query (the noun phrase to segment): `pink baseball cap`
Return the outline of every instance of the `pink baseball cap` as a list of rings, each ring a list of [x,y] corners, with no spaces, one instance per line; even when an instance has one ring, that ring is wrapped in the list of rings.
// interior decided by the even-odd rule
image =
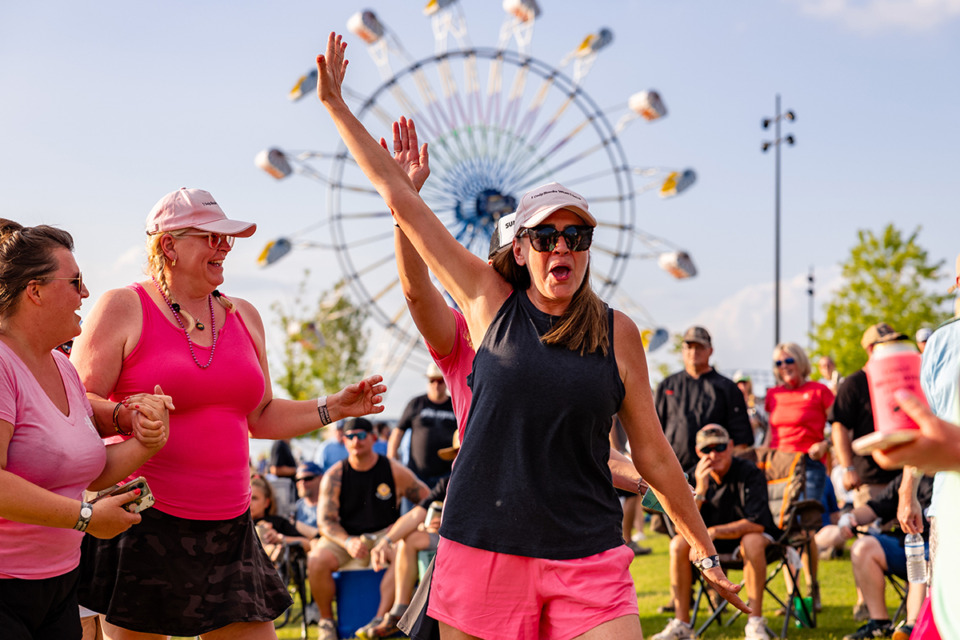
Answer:
[[[198,189],[181,188],[164,196],[153,207],[146,219],[146,230],[148,235],[190,228],[239,237],[250,237],[256,230],[256,224],[228,219],[213,197],[209,192]]]
[[[589,211],[589,206],[586,200],[580,195],[556,182],[553,182],[540,186],[524,194],[521,199],[516,214],[516,228],[529,228],[538,225],[554,212],[561,209],[569,209],[581,217],[587,225],[595,227],[597,223],[595,218]]]

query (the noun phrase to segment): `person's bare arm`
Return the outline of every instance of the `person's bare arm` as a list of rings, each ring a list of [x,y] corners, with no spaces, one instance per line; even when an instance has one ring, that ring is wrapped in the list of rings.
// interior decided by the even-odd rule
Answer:
[[[341,85],[348,65],[344,55],[345,44],[339,35],[330,33],[325,54],[317,57],[318,75],[318,96],[332,118],[340,135],[354,159],[390,208],[403,231],[427,265],[454,299],[466,316],[474,344],[479,344],[487,327],[497,311],[512,291],[512,287],[494,270],[458,242],[424,202],[403,170],[369,134],[360,122],[350,111],[341,94]],[[416,130],[411,121],[406,121],[409,129]]]
[[[735,521],[719,525],[710,526],[707,529],[712,539],[739,539],[749,533],[763,533],[763,526],[747,519],[742,519]]]
[[[405,497],[412,503],[416,504],[428,497],[430,490],[410,469],[395,460],[390,460],[391,468],[397,493],[398,501],[400,497]]]
[[[615,449],[611,447],[608,465],[611,472],[612,480],[614,486],[619,489],[642,495],[648,487],[641,477],[634,465],[632,460]]]
[[[679,532],[690,544],[698,558],[716,555],[716,550],[704,524],[676,456],[666,439],[656,414],[648,377],[648,370],[640,333],[635,324],[621,312],[614,312],[615,357],[625,389],[625,394],[619,415],[629,440],[635,466],[655,491],[665,510],[676,525]],[[703,574],[724,598],[743,612],[749,613],[750,609],[737,595],[741,587],[730,582],[720,567],[704,570]]]
[[[839,463],[844,470],[843,475],[843,484],[845,489],[849,491],[860,486],[861,482],[859,474],[853,466],[853,452],[851,443],[852,441],[850,432],[841,422],[835,422],[832,424],[831,435],[835,451]]]
[[[297,401],[278,398],[274,398],[267,359],[265,333],[261,317],[253,305],[243,299],[231,298],[253,339],[265,384],[264,394],[259,404],[247,417],[249,431],[252,437],[270,439],[286,439],[314,431],[322,426],[316,400]],[[383,412],[382,395],[387,389],[382,383],[382,376],[373,375],[325,397],[331,423],[346,417],[356,417]]]

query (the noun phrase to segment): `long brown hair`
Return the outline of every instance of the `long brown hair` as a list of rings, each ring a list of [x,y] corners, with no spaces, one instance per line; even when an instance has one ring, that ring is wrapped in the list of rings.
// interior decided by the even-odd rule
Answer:
[[[580,353],[592,353],[598,350],[606,357],[610,347],[609,328],[605,305],[590,285],[590,269],[588,265],[582,282],[567,308],[558,321],[541,339],[544,344],[561,346]],[[502,251],[493,258],[492,265],[502,277],[513,286],[515,290],[525,290],[530,287],[531,281],[528,268],[524,265],[518,265],[512,251]]]
[[[72,251],[74,247],[72,236],[66,231],[46,225],[27,227],[8,219],[0,218],[0,317],[7,317],[16,311],[19,295],[32,280],[41,278],[55,272],[60,267],[54,256],[54,251],[61,247]]]

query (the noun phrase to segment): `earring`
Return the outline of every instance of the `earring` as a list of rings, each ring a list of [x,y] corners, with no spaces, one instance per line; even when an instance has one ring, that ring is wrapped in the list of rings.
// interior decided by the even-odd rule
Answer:
[[[175,259],[174,258],[171,262],[171,267],[176,266],[177,260]]]

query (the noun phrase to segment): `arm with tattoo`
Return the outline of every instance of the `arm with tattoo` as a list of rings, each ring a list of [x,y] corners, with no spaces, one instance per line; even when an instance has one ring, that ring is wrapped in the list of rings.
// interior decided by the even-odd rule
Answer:
[[[428,497],[430,490],[415,474],[406,467],[396,461],[390,460],[397,494],[398,505],[401,497],[405,497],[415,505]]]
[[[321,483],[318,508],[318,527],[322,535],[346,548],[349,536],[341,524],[339,511],[340,507],[340,493],[342,481],[343,466],[345,462],[341,461],[332,466],[323,476]]]

